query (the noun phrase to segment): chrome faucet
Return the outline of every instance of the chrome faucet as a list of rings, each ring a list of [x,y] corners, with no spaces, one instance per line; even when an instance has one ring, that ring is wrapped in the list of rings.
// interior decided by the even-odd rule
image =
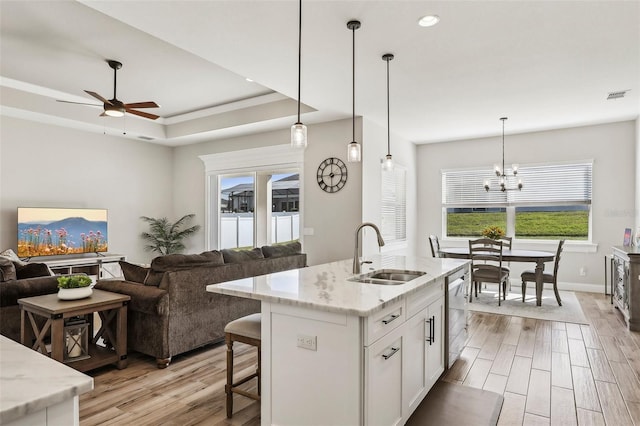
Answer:
[[[359,254],[359,233],[361,229],[367,226],[371,227],[376,231],[379,248],[385,245],[385,243],[378,228],[375,224],[369,222],[365,222],[358,226],[355,232],[355,246],[353,264],[353,273],[358,275],[361,271],[361,266]]]

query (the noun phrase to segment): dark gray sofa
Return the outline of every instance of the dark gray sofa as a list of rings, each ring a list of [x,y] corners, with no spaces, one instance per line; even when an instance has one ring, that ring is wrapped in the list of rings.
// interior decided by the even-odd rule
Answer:
[[[0,334],[20,343],[20,332],[21,320],[18,299],[55,293],[58,291],[57,276],[52,276],[47,266],[42,263],[29,263],[29,264],[13,262],[4,257],[0,256]]]
[[[172,254],[155,258],[148,269],[122,262],[125,279],[110,279],[98,281],[95,288],[129,295],[131,299],[128,309],[127,332],[128,349],[155,357],[159,368],[165,368],[174,356],[224,339],[224,327],[228,322],[246,315],[260,311],[260,301],[206,292],[206,286],[232,280],[305,267],[306,263],[306,254],[300,252],[300,244],[296,242],[281,246],[268,246],[240,252],[231,250],[213,251],[190,255]]]

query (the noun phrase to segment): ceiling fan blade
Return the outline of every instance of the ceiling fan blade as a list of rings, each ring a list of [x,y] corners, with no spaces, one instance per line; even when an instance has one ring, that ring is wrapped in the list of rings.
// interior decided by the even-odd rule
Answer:
[[[100,95],[96,93],[91,91],[85,90],[85,92],[101,101],[102,102],[111,105],[111,102]]]
[[[102,107],[102,105],[89,103],[77,102],[62,100],[56,100],[57,102],[73,104],[85,105],[97,107]]]
[[[129,103],[128,103],[124,105],[126,109],[127,108],[157,108],[160,106],[155,103],[156,102],[150,101],[145,102]]]
[[[155,120],[160,117],[157,115],[144,112],[135,110],[129,108],[125,108],[127,113],[133,114],[136,115],[153,120]]]

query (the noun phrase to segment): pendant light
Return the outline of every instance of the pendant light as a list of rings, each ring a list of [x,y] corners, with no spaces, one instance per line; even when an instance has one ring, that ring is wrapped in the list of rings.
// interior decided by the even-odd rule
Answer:
[[[390,118],[389,83],[389,61],[394,60],[394,55],[390,53],[382,55],[382,60],[386,61],[387,67],[387,131],[388,129],[387,141],[388,151],[386,157],[383,161],[382,166],[383,170],[388,171],[392,171],[394,167],[392,156],[390,152]]]
[[[508,187],[508,182],[509,176],[506,175],[505,163],[504,156],[504,139],[505,135],[504,130],[505,121],[509,118],[505,117],[501,117],[500,119],[502,122],[502,166],[498,165],[499,164],[494,165],[494,171],[496,175],[499,179],[499,188],[496,188],[503,192],[507,191],[516,190],[522,190],[523,186],[522,179],[518,179],[513,187]],[[512,164],[512,172],[514,180],[517,177],[519,166],[516,164]],[[490,180],[486,179],[484,182],[484,187],[487,192],[491,189],[490,186]]]
[[[360,21],[352,20],[347,23],[347,28],[353,31],[353,47],[352,70],[352,82],[353,80],[352,89],[352,141],[348,144],[347,159],[348,162],[361,162],[361,145],[356,141],[355,134],[355,59],[355,30],[361,27]]]
[[[298,93],[297,116],[297,121],[291,128],[291,146],[294,148],[306,148],[307,144],[307,127],[301,122],[300,118],[301,100],[300,102],[301,88],[301,42],[302,20],[302,0],[299,0],[299,34],[298,65]]]

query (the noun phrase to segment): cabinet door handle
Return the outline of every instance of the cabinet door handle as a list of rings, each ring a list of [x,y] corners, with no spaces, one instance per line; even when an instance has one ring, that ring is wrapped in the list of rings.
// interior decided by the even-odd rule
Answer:
[[[382,320],[382,323],[386,325],[390,323],[396,319],[400,317],[400,315],[398,314],[392,314],[390,317],[390,318]]]
[[[397,353],[400,349],[400,347],[391,347],[391,352],[388,354],[383,354],[382,357],[386,360],[387,360]]]
[[[431,345],[435,342],[435,316],[433,316],[425,321],[429,323],[429,331],[430,335],[427,337],[426,341],[430,343],[428,344]]]
[[[431,340],[430,345],[434,343],[435,343],[435,315],[431,317],[430,326],[431,324]]]

